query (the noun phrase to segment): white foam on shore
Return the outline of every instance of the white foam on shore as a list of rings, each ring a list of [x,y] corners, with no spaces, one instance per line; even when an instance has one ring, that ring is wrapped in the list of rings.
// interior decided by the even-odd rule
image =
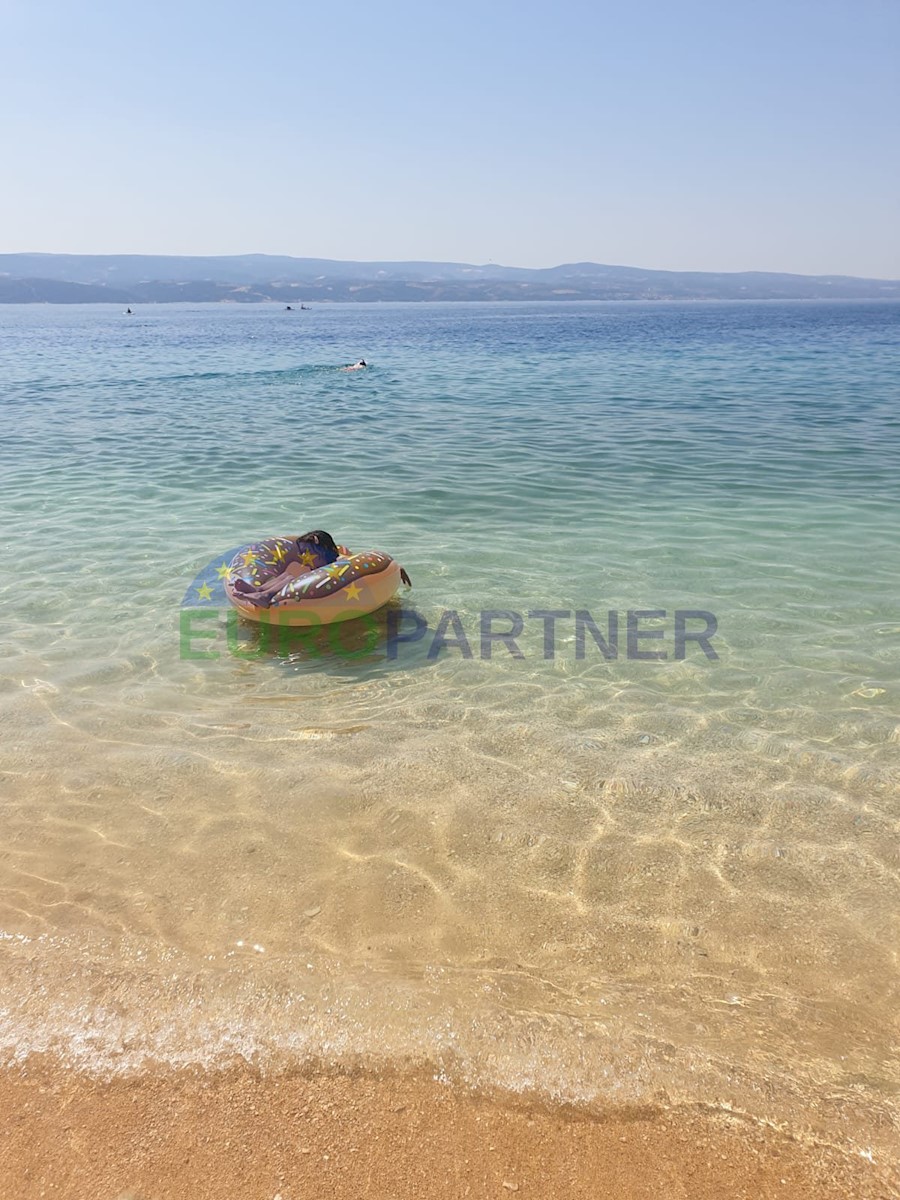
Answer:
[[[372,1071],[423,1070],[448,1083],[486,1092],[502,1091],[598,1110],[631,1106],[699,1105],[730,1111],[889,1159],[899,1117],[889,1094],[869,1089],[863,1098],[852,1085],[775,1068],[764,1047],[739,1064],[710,1049],[724,1038],[704,1017],[705,1038],[670,1040],[676,1029],[666,1015],[682,998],[611,987],[577,1012],[577,997],[553,997],[553,986],[500,971],[470,973],[467,979],[443,969],[424,970],[418,978],[396,978],[384,969],[356,967],[323,957],[303,963],[280,960],[263,974],[243,969],[247,961],[197,972],[186,955],[134,941],[80,945],[76,940],[40,937],[19,946],[15,957],[7,957],[0,997],[0,1063],[22,1065],[33,1055],[51,1055],[69,1068],[99,1078],[179,1069],[223,1070],[245,1063],[266,1074],[320,1067]],[[527,991],[531,1007],[521,1007]]]

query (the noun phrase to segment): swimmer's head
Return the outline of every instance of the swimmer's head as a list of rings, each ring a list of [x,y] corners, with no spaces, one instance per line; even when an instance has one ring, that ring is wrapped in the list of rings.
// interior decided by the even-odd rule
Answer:
[[[333,561],[339,557],[339,550],[332,536],[324,530],[314,530],[302,535],[297,539],[298,543],[310,543],[318,547],[328,557],[329,561]]]

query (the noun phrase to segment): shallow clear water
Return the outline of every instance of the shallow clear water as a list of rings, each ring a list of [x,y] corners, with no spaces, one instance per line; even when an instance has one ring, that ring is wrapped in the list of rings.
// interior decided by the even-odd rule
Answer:
[[[900,305],[437,305],[330,306],[289,314],[274,306],[160,306],[126,317],[110,307],[0,308],[0,516],[4,548],[0,698],[2,1041],[11,1053],[51,1045],[91,1069],[252,1056],[272,1065],[302,1058],[427,1061],[451,1078],[606,1104],[660,1097],[724,1103],[867,1145],[887,1146],[896,1118],[897,797],[900,780],[900,632],[897,513],[900,484]],[[395,554],[414,579],[394,616],[268,649],[244,627],[230,643],[221,598],[196,591],[228,551],[257,537],[315,528]],[[691,640],[675,658],[676,611],[713,613],[712,660]],[[619,614],[618,657],[605,658],[588,632],[579,656],[574,613],[587,611],[609,640],[608,611]],[[481,647],[481,613],[521,614],[516,657],[501,640]],[[627,644],[628,611],[660,611],[638,625],[664,636]],[[447,637],[465,635],[473,656],[433,639],[444,613]],[[541,611],[560,611],[549,657]],[[389,646],[388,632],[412,633],[416,613],[423,636]],[[336,369],[362,354],[374,365],[364,373]]]

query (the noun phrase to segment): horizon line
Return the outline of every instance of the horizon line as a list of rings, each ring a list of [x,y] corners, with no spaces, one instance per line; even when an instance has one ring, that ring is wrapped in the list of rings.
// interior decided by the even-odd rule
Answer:
[[[244,259],[248,258],[275,259],[369,266],[377,264],[396,266],[447,266],[485,270],[491,268],[506,270],[537,271],[548,271],[571,267],[588,266],[614,270],[642,271],[671,275],[714,275],[725,276],[778,275],[807,279],[836,279],[896,283],[900,280],[887,276],[855,275],[838,272],[818,272],[814,273],[756,268],[751,269],[729,270],[686,268],[680,269],[640,266],[631,264],[599,262],[591,259],[579,259],[538,267],[526,267],[490,260],[480,263],[463,260],[414,258],[398,258],[346,259],[309,255],[252,251],[233,253],[183,253],[128,251],[103,252],[61,251],[0,251],[0,258],[31,257],[186,259]]]

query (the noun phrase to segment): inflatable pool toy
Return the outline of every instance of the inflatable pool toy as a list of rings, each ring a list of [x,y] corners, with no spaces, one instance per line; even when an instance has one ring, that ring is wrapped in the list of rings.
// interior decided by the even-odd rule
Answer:
[[[240,614],[254,621],[291,626],[312,626],[359,618],[381,607],[391,599],[401,584],[401,567],[391,556],[377,551],[353,554],[343,546],[337,561],[329,562],[315,545],[287,537],[274,537],[244,547],[234,556],[225,576],[224,585],[227,598]],[[245,600],[236,582],[257,589],[294,566],[298,572],[272,599],[271,606],[263,607]]]
[[[285,537],[275,537],[251,544],[237,552],[228,569],[224,582],[226,596],[240,614],[254,621],[291,626],[313,626],[358,618],[376,610],[388,602],[399,588],[402,578],[400,565],[389,555],[376,551],[353,554],[344,546],[338,559],[329,563],[316,545]],[[293,567],[297,567],[297,573],[273,598],[270,606],[260,606],[244,599],[237,582],[256,589]]]

